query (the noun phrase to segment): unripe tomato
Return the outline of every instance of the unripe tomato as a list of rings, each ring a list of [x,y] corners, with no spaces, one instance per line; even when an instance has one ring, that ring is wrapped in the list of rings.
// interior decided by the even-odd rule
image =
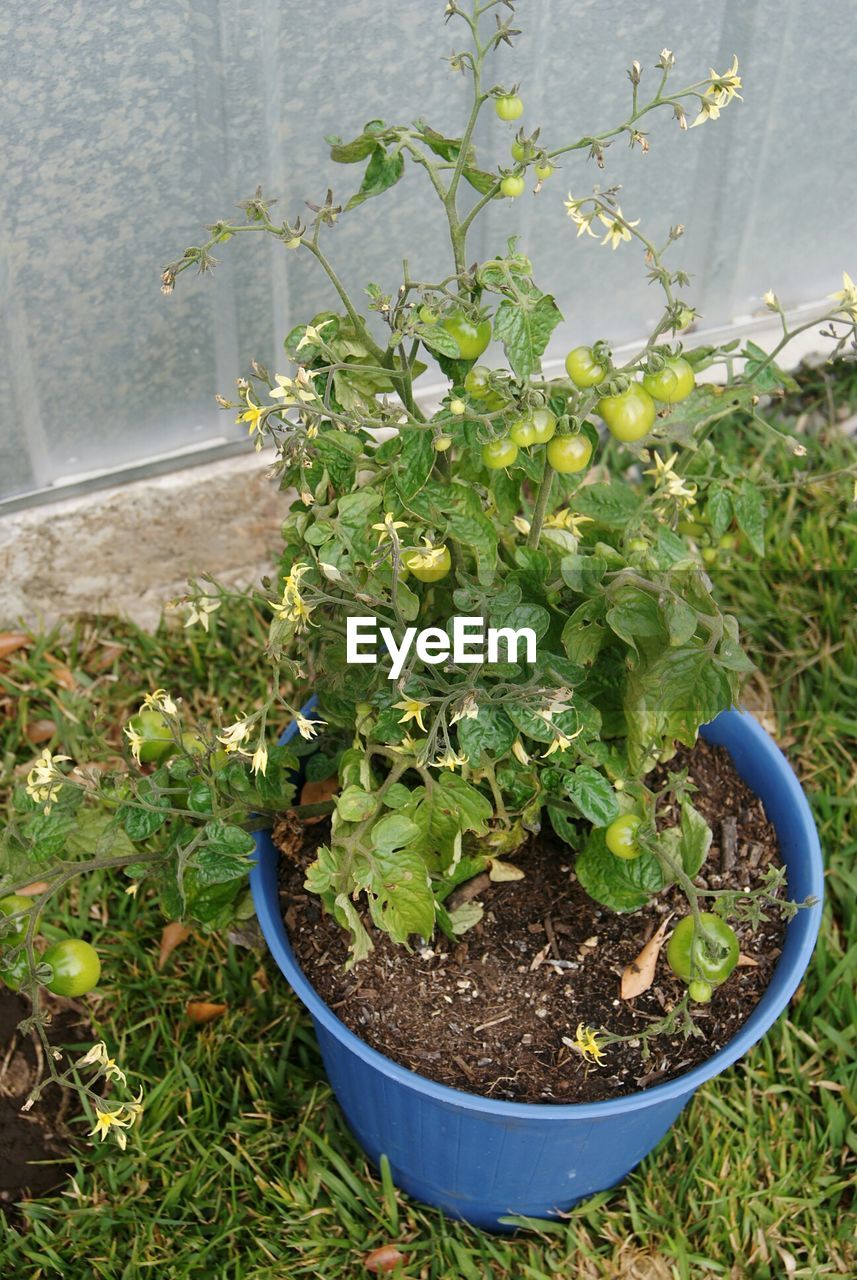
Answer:
[[[515,161],[520,163],[524,161],[527,153],[525,145],[517,140],[515,140],[511,145],[511,153],[512,157]]]
[[[593,451],[592,443],[586,435],[580,434],[553,437],[547,445],[547,459],[554,470],[562,474],[572,474],[584,470],[589,464]]]
[[[528,447],[537,442],[535,426],[530,416],[523,416],[515,421],[511,427],[509,435],[514,444],[521,447]]]
[[[176,751],[176,744],[167,722],[162,713],[150,708],[145,708],[130,718],[128,725],[138,733],[142,741],[139,751],[140,763],[159,763]]]
[[[491,372],[487,366],[481,365],[474,365],[467,373],[464,379],[464,388],[470,396],[479,399],[486,397],[490,394],[489,380]]]
[[[553,174],[554,170],[554,166],[548,162],[535,165],[535,172],[537,177],[541,180],[545,180]]]
[[[13,991],[18,991],[29,973],[26,951],[20,950],[14,961],[6,962],[0,961],[0,981]]]
[[[552,439],[556,431],[556,417],[547,407],[540,407],[532,411],[530,417],[535,433],[535,443],[544,444]]]
[[[630,442],[638,440],[645,436],[651,428],[656,418],[656,409],[654,401],[647,391],[638,382],[632,382],[625,392],[618,395],[603,397],[599,402],[597,411],[614,437],[623,442]]]
[[[725,533],[718,539],[718,546],[726,552],[731,552],[737,547],[737,539],[735,535],[730,533]]]
[[[646,373],[643,378],[643,386],[655,400],[669,404],[677,403],[685,399],[694,388],[695,382],[693,368],[684,357],[668,358],[665,366],[656,373]]]
[[[698,538],[706,535],[707,531],[706,526],[696,521],[685,520],[679,522],[677,526],[677,531],[689,537]]]
[[[603,380],[606,375],[606,367],[594,360],[591,348],[584,346],[579,346],[568,353],[565,364],[568,375],[572,382],[579,388],[588,388],[596,385]]]
[[[649,544],[646,539],[637,537],[638,538],[632,538],[628,543],[628,550],[637,553],[642,553],[648,550]]]
[[[513,464],[517,458],[518,448],[517,444],[509,438],[487,441],[482,447],[482,460],[485,466],[491,469],[503,469]]]
[[[610,852],[621,859],[632,860],[638,858],[642,851],[636,840],[637,833],[642,823],[642,818],[632,813],[621,815],[608,825],[605,834],[605,841]]]
[[[711,1001],[713,989],[710,983],[703,979],[697,979],[690,982],[688,986],[688,994],[691,1000],[697,1003],[707,1003]]]
[[[739,944],[735,932],[718,914],[703,911],[700,918],[706,933],[698,934],[692,914],[684,917],[675,928],[667,948],[667,961],[677,977],[689,983],[699,979],[714,985],[724,982],[735,968],[739,957]]]
[[[419,319],[425,324],[435,324],[438,320],[438,316],[437,312],[427,305],[424,304],[419,307]]]
[[[7,916],[17,915],[21,912],[29,913],[33,906],[32,899],[20,894],[11,894],[0,899],[0,914]],[[28,922],[26,916],[19,916],[13,925],[5,929],[0,940],[0,945],[8,945],[24,937]]]
[[[503,95],[495,98],[495,110],[498,117],[504,121],[513,121],[517,119],[522,115],[524,107],[522,99],[517,95]]]
[[[460,311],[456,311],[442,318],[441,325],[455,340],[459,348],[461,358],[465,360],[475,360],[482,354],[490,342],[491,332],[490,322],[485,319],[476,324]]]
[[[85,995],[97,985],[101,971],[100,961],[94,948],[88,943],[79,939],[68,938],[55,943],[44,953],[43,961],[51,967],[53,975],[46,987],[55,994],[70,997]]]
[[[430,550],[414,550],[404,553],[402,559],[408,570],[420,581],[429,583],[438,581],[447,576],[451,567],[451,556],[447,547],[443,545],[432,550],[441,554],[433,556]],[[431,559],[431,563],[420,563],[420,560]]]
[[[449,410],[453,415],[460,416],[466,412],[466,407],[465,402],[458,398],[453,398],[449,404]]]
[[[518,175],[506,175],[501,182],[501,191],[503,195],[512,198],[516,198],[523,194],[526,185],[523,177]]]
[[[718,557],[718,552],[716,548],[708,546],[701,549],[701,555],[704,563],[709,566],[716,564]]]
[[[452,443],[452,437],[445,434],[439,434],[433,438],[433,448],[438,452],[444,452],[449,449]]]

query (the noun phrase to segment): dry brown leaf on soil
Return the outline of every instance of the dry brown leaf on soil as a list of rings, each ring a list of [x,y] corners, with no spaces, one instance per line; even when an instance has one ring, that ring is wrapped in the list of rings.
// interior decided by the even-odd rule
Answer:
[[[164,926],[161,937],[158,962],[157,966],[158,970],[162,970],[173,951],[191,935],[191,930],[179,922],[173,921]]]
[[[53,720],[47,719],[38,719],[33,721],[29,722],[25,730],[25,735],[30,742],[36,745],[40,744],[49,740],[54,736],[57,730],[56,724]]]
[[[71,691],[75,690],[77,686],[77,682],[75,677],[68,666],[62,662],[52,654],[45,654],[45,661],[51,666],[55,683],[65,689]]]
[[[31,643],[30,637],[24,633],[6,632],[0,634],[0,659],[7,657],[17,650],[26,646]]]
[[[300,804],[314,804],[326,801],[333,798],[340,790],[340,785],[338,777],[335,773],[328,778],[318,781],[311,781],[305,782],[302,788],[300,798]]]
[[[209,1023],[224,1015],[228,1008],[227,1004],[189,1000],[186,1005],[186,1014],[191,1021],[199,1025]]]
[[[364,1265],[366,1270],[375,1273],[384,1273],[391,1272],[406,1261],[406,1256],[400,1252],[394,1244],[387,1244],[373,1250],[364,1257]]]
[[[737,963],[737,967],[759,967],[759,962],[752,957],[742,952],[739,955]]]
[[[658,929],[644,946],[638,955],[624,970],[622,974],[620,992],[621,998],[625,1000],[633,999],[642,994],[650,988],[654,980],[656,965],[672,915],[670,914],[664,920]]]

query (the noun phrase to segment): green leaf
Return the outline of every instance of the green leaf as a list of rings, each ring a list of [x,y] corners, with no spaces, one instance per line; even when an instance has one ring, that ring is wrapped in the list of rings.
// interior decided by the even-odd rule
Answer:
[[[451,536],[476,556],[478,577],[484,585],[493,581],[497,559],[497,536],[494,526],[488,518],[481,514],[453,510],[448,513],[448,525]]]
[[[494,759],[504,754],[512,745],[517,735],[516,728],[500,706],[481,706],[475,719],[465,718],[458,722],[458,739],[462,750],[472,764],[478,764],[483,757]]]
[[[689,800],[683,800],[681,807],[681,817],[680,822],[681,838],[679,850],[684,871],[691,878],[696,876],[704,863],[712,842],[712,833],[705,819]]]
[[[380,195],[398,182],[402,177],[404,170],[404,157],[401,152],[387,153],[382,146],[376,144],[368,165],[359,191],[351,197],[346,206],[346,211],[355,207],[367,199]]]
[[[435,902],[424,861],[417,851],[405,848],[391,849],[385,845],[376,849],[369,862],[371,869],[368,881],[364,886],[370,896],[370,909],[375,925],[389,933],[394,942],[404,944],[413,933],[425,939],[431,936],[435,922]],[[404,820],[398,815],[391,815],[385,822]]]
[[[764,555],[765,547],[765,520],[766,512],[764,500],[761,493],[751,482],[745,481],[735,495],[733,501],[735,516],[739,527],[746,536],[753,550],[759,555]]]
[[[471,165],[466,165],[461,174],[473,189],[483,195],[487,195],[499,182],[498,175],[482,170]]]
[[[666,601],[663,607],[663,616],[666,623],[671,646],[681,646],[691,639],[696,630],[698,619],[696,611],[679,596],[671,596]]]
[[[334,488],[338,491],[346,491],[351,488],[355,481],[357,460],[361,451],[361,442],[357,437],[344,432],[324,432],[315,439],[315,447],[322,463],[327,471]]]
[[[373,120],[366,124],[362,133],[348,143],[343,143],[338,139],[327,138],[331,145],[330,157],[334,162],[347,164],[358,162],[373,152],[377,145],[377,134],[383,131],[385,126],[382,120]]]
[[[574,554],[563,558],[560,565],[560,572],[565,583],[574,593],[590,595],[594,594],[608,566],[605,560],[597,556]]]
[[[429,126],[424,120],[421,119],[415,122],[415,128],[431,151],[445,160],[454,162],[460,154],[463,139],[453,139],[445,136]]]
[[[547,812],[552,826],[556,834],[573,848],[577,848],[579,843],[579,834],[575,828],[571,817],[564,811],[548,804]]]
[[[338,813],[343,820],[349,822],[359,822],[371,817],[378,807],[378,802],[376,797],[359,786],[348,786],[336,799],[336,808]]]
[[[611,606],[607,611],[606,620],[611,629],[622,639],[633,648],[637,648],[636,642],[637,638],[665,640],[666,636],[657,599],[646,591],[633,586],[623,586],[610,593]]]
[[[636,514],[641,506],[641,497],[625,482],[614,481],[609,483],[597,483],[584,486],[577,490],[570,504],[576,513],[588,516],[598,524],[609,529],[623,529]]]
[[[741,353],[746,358],[744,374],[748,382],[753,382],[755,391],[770,391],[782,388],[791,391],[798,390],[798,385],[794,379],[773,361],[769,361],[768,353],[749,339]]]
[[[415,326],[415,332],[426,346],[435,353],[457,360],[460,358],[460,349],[457,342],[448,331],[438,324],[428,324],[420,323]]]
[[[374,848],[390,853],[408,843],[416,840],[420,833],[418,828],[412,820],[401,814],[394,813],[379,820],[372,829],[371,836],[371,842]]]
[[[346,894],[338,894],[334,900],[334,914],[340,925],[351,932],[349,957],[344,969],[349,970],[353,965],[367,957],[373,949],[373,944],[355,905]]]
[[[607,778],[591,765],[583,764],[577,766],[573,772],[564,775],[563,783],[565,794],[577,807],[585,818],[596,827],[606,827],[619,813],[619,807],[613,787]]]
[[[646,905],[652,895],[663,889],[664,881],[660,866],[655,856],[645,851],[636,859],[616,858],[607,848],[603,829],[598,828],[593,831],[583,851],[577,858],[575,868],[578,879],[587,893],[598,902],[617,912],[634,911]]]
[[[550,615],[548,610],[537,604],[522,602],[511,608],[496,610],[492,608],[489,614],[490,625],[497,628],[509,628],[516,631],[527,627],[534,631],[537,639],[541,639],[547,632],[550,626]],[[504,655],[505,649],[501,645],[499,654]],[[519,646],[521,655],[525,652],[523,646]]]
[[[730,494],[727,490],[712,486],[709,492],[706,505],[706,512],[715,536],[719,537],[723,535],[730,526],[733,516],[732,500]]]
[[[148,787],[141,787],[139,799],[153,808],[140,808],[130,805],[122,807],[118,812],[125,831],[130,839],[135,842],[144,841],[156,832],[164,823],[167,815],[164,810],[170,806],[170,798],[165,795],[157,795]]]
[[[396,474],[396,483],[403,500],[406,502],[413,498],[424,486],[430,477],[437,454],[433,450],[431,433],[426,430],[413,430],[403,433]]]
[[[495,314],[493,327],[494,337],[503,344],[509,363],[519,380],[527,380],[538,365],[539,358],[546,348],[551,334],[563,318],[551,295],[522,295],[520,302],[505,298],[500,304]]]
[[[570,660],[576,664],[586,666],[594,662],[607,634],[603,621],[603,601],[599,598],[583,602],[569,617],[562,631],[562,643]]]
[[[392,784],[384,793],[383,798],[383,802],[386,807],[396,810],[403,808],[410,804],[413,798],[413,791],[403,783],[398,782]]]

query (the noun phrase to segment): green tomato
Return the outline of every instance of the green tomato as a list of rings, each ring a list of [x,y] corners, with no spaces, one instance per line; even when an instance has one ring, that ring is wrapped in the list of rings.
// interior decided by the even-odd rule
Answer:
[[[646,373],[643,378],[643,385],[652,398],[663,403],[674,404],[684,400],[694,389],[695,379],[692,367],[687,360],[681,357],[667,359],[665,366],[656,373]]]
[[[628,388],[621,394],[603,397],[599,402],[597,411],[606,424],[611,434],[618,440],[624,442],[632,442],[643,438],[651,428],[656,418],[656,410],[655,403],[647,391],[638,382],[632,382]]]
[[[53,974],[47,985],[48,989],[55,994],[70,997],[85,995],[97,985],[101,972],[101,966],[96,950],[88,943],[79,939],[68,938],[55,943],[44,953],[43,961],[51,967]]]
[[[511,145],[511,153],[512,157],[516,162],[520,163],[525,160],[527,153],[527,149],[523,143],[516,140]]]
[[[561,474],[572,474],[584,470],[588,465],[592,457],[593,447],[589,438],[581,433],[564,436],[554,436],[547,445],[547,459],[553,469]]]
[[[438,320],[438,316],[437,312],[427,305],[424,304],[420,306],[418,314],[421,322],[428,325],[432,324],[436,324]]]
[[[462,311],[456,311],[442,318],[441,325],[455,340],[459,348],[461,358],[468,361],[477,359],[485,350],[490,342],[491,326],[487,319],[474,324]]]
[[[501,182],[501,191],[503,195],[512,198],[516,198],[523,194],[526,185],[523,177],[518,175],[506,175]]]
[[[579,346],[568,353],[565,361],[565,365],[569,378],[579,388],[588,388],[596,385],[603,380],[606,375],[606,367],[594,360],[591,348],[584,346]]]
[[[516,446],[528,447],[537,442],[535,426],[530,416],[523,416],[515,421],[510,429],[509,436]]]
[[[541,180],[545,180],[553,174],[554,170],[554,166],[548,162],[535,165],[535,172],[537,177]]]
[[[628,550],[637,553],[642,553],[648,550],[649,544],[647,540],[643,538],[637,537],[631,539],[628,543]]]
[[[701,523],[694,521],[685,520],[679,522],[677,526],[677,531],[682,534],[689,537],[696,538],[706,535],[707,531],[706,527]]]
[[[710,912],[703,912],[700,917],[705,933],[697,933],[693,915],[683,917],[674,930],[667,949],[668,962],[676,976],[688,983],[701,979],[712,985],[717,985],[725,981],[736,967],[739,956],[739,944],[735,932],[720,916]]]
[[[450,448],[453,442],[451,436],[442,433],[434,437],[433,442],[433,448],[438,452],[444,452]]]
[[[718,546],[726,552],[731,552],[737,547],[737,539],[735,535],[730,533],[725,533],[718,539]]]
[[[415,578],[423,582],[430,583],[438,581],[446,577],[451,567],[451,556],[447,547],[443,545],[433,549],[442,553],[434,558],[431,564],[418,563],[428,555],[427,551],[417,549],[404,553],[402,558],[406,567]]]
[[[490,392],[489,380],[491,371],[486,365],[474,365],[466,374],[464,380],[464,387],[468,394],[474,398],[481,399],[489,396]]]
[[[19,916],[11,928],[7,927],[0,938],[0,944],[8,945],[24,937],[28,923],[28,919],[17,914],[24,912],[28,915],[34,905],[31,899],[21,894],[11,894],[0,899],[0,913],[4,916]]]
[[[605,834],[605,841],[609,850],[614,856],[627,860],[632,860],[638,858],[642,851],[636,840],[637,833],[642,823],[642,818],[632,813],[619,815],[607,828]]]
[[[690,999],[697,1003],[707,1003],[711,1001],[713,989],[710,983],[703,979],[697,979],[690,982],[688,986],[688,994]]]
[[[554,437],[556,430],[556,417],[547,407],[541,407],[534,410],[530,416],[535,435],[535,443],[540,444],[546,444]]]
[[[709,566],[713,566],[718,561],[718,553],[717,548],[708,546],[701,549],[701,555],[704,563]]]
[[[449,404],[449,409],[452,414],[456,416],[462,416],[466,411],[466,404],[460,398],[453,398]]]
[[[495,98],[495,110],[498,117],[504,121],[513,121],[517,119],[522,115],[524,107],[522,99],[517,95],[503,95]]]
[[[26,952],[21,949],[14,961],[5,963],[0,960],[0,982],[13,991],[18,991],[27,977],[29,972]]]
[[[490,469],[495,470],[503,469],[515,463],[518,453],[518,445],[510,438],[487,441],[482,447],[482,460],[484,465]]]
[[[167,722],[161,712],[149,708],[145,708],[129,719],[129,726],[138,733],[142,741],[139,752],[140,763],[159,763],[175,752],[176,744]]]

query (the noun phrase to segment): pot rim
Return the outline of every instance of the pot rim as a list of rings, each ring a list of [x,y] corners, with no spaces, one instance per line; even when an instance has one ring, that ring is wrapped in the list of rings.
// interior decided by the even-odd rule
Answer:
[[[532,1103],[493,1099],[436,1082],[399,1064],[366,1043],[340,1020],[316,992],[295,960],[279,905],[276,850],[267,831],[256,832],[257,857],[249,876],[258,920],[267,944],[282,973],[315,1021],[367,1064],[402,1085],[449,1106],[520,1120],[592,1120],[643,1109],[687,1095],[737,1061],[765,1034],[788,1005],[808,966],[820,928],[823,899],[823,862],[819,839],[807,798],[788,761],[773,739],[746,709],[729,708],[720,715],[739,718],[756,751],[763,755],[792,799],[800,826],[800,843],[804,846],[810,863],[811,895],[817,899],[814,905],[799,912],[787,927],[801,931],[800,946],[783,973],[783,958],[779,960],[766,991],[746,1022],[726,1045],[702,1063],[670,1081],[620,1097],[589,1103]],[[779,973],[786,980],[774,998],[768,999]],[[302,709],[302,714],[310,715],[318,704],[315,694]],[[288,742],[297,731],[294,722],[286,728],[280,742]]]

